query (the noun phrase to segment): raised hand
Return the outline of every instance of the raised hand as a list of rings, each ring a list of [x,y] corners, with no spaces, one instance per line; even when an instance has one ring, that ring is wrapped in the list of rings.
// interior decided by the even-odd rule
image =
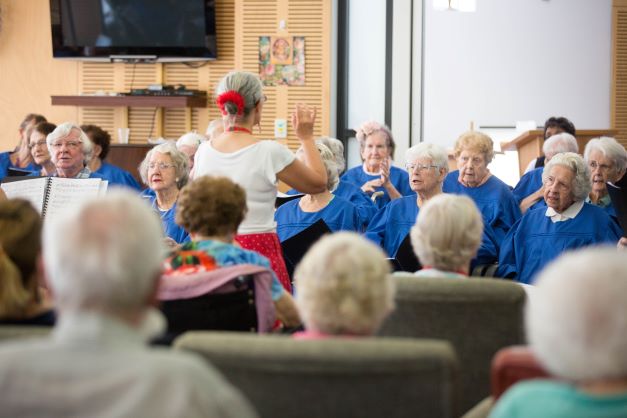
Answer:
[[[365,193],[374,193],[377,187],[382,187],[383,183],[381,179],[375,179],[367,182],[362,185],[361,188]]]
[[[381,185],[385,185],[389,183],[389,172],[390,174],[389,158],[385,158],[381,161],[380,166],[380,172],[381,176],[380,181],[381,181]]]
[[[298,103],[295,110],[292,115],[292,122],[297,138],[302,141],[314,139],[314,132],[313,134],[317,111],[315,107],[311,109],[307,104]]]

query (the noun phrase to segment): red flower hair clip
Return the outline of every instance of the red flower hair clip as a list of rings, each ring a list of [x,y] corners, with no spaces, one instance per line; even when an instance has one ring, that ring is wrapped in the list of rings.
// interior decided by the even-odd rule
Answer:
[[[216,102],[223,115],[229,114],[225,108],[225,104],[229,102],[234,103],[237,107],[237,115],[240,116],[243,114],[245,104],[242,95],[238,92],[233,90],[229,90],[221,94],[217,97]]]

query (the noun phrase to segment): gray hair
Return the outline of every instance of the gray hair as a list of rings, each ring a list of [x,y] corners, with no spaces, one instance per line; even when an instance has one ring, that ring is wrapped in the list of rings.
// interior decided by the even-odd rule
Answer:
[[[56,164],[55,153],[52,146],[53,143],[58,140],[69,136],[72,130],[76,130],[80,133],[78,139],[81,144],[81,150],[84,156],[83,161],[85,165],[90,162],[93,152],[93,143],[80,127],[78,125],[71,122],[65,122],[58,125],[51,133],[47,135],[46,140],[47,146],[53,162]]]
[[[226,92],[230,91],[234,91],[240,94],[244,101],[243,117],[246,117],[254,109],[257,104],[263,97],[263,86],[261,81],[257,75],[251,72],[239,71],[232,71],[222,78],[218,84],[215,93],[217,97]],[[229,116],[235,117],[238,113],[238,109],[235,103],[231,102],[227,102],[224,107]]]
[[[300,314],[307,329],[329,334],[373,335],[382,322],[394,307],[394,284],[390,275],[390,267],[382,250],[358,234],[350,232],[340,232],[325,236],[313,245],[297,267],[294,275],[297,289],[296,299]]]
[[[584,160],[589,163],[589,156],[592,151],[597,151],[612,161],[614,166],[613,169],[618,173],[624,172],[627,168],[627,152],[624,147],[624,146],[617,142],[615,138],[609,137],[592,138],[586,145],[584,152]]]
[[[386,146],[389,150],[390,156],[393,160],[396,146],[390,128],[383,124],[381,124],[375,121],[366,121],[356,129],[356,137],[360,146],[360,152],[364,151],[366,145],[366,141],[368,137],[378,132],[382,132],[385,138]]]
[[[202,142],[206,139],[203,135],[197,133],[197,132],[193,131],[182,135],[176,142],[176,147],[179,148],[183,146],[189,146],[197,149]]]
[[[538,275],[532,297],[528,301],[526,312],[527,335],[533,350],[542,364],[556,377],[579,381],[627,377],[627,316],[627,257],[614,248],[590,247],[585,249],[565,254],[550,264]]]
[[[406,164],[412,163],[419,158],[427,158],[431,159],[432,163],[442,169],[445,169],[445,173],[449,172],[448,159],[448,153],[444,148],[436,144],[426,143],[423,142],[413,146],[405,151],[405,158]]]
[[[334,156],[336,164],[338,169],[338,173],[342,173],[345,169],[346,165],[344,154],[344,146],[342,142],[338,139],[330,137],[320,137],[315,141],[324,145],[331,150]]]
[[[551,155],[551,157],[559,153],[569,152],[578,153],[579,149],[576,138],[572,135],[563,131],[562,133],[557,134],[550,137],[544,142],[543,147],[543,152],[546,156]]]
[[[175,144],[173,141],[169,141],[162,144],[157,145],[148,151],[144,159],[139,166],[139,173],[143,183],[148,185],[148,168],[150,160],[155,152],[163,154],[169,155],[174,165],[177,179],[176,183],[179,190],[186,185],[189,179],[189,157],[177,149]]]
[[[411,241],[415,252],[422,265],[429,265],[441,270],[454,271],[464,268],[468,268],[471,260],[475,255],[481,243],[483,231],[483,222],[482,217],[473,200],[467,196],[448,194],[440,194],[428,200],[418,213],[416,224],[412,228],[410,232]]]
[[[325,145],[320,142],[316,141],[315,145],[318,151],[319,152],[327,174],[327,190],[333,191],[339,182],[339,172],[335,158],[333,152]],[[302,145],[295,153],[300,154],[303,152]]]
[[[572,185],[572,194],[575,201],[581,201],[587,198],[591,190],[590,172],[582,157],[578,154],[570,152],[556,154],[545,166],[542,175],[542,181],[545,183],[553,167],[557,165],[563,166],[569,169],[575,174]]]
[[[63,311],[97,310],[107,312],[133,312],[145,307],[158,279],[163,255],[162,238],[163,234],[159,220],[145,203],[132,192],[118,189],[110,192],[104,197],[87,200],[75,206],[71,205],[57,216],[45,220],[43,236],[43,254],[47,273],[59,307]]]

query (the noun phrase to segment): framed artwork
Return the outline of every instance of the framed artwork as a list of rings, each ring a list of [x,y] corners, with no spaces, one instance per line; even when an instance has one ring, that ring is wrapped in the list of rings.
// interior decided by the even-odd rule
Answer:
[[[260,77],[264,85],[272,86],[279,85],[288,85],[301,86],[305,84],[305,37],[301,36],[289,36],[284,34],[275,36],[263,36],[259,37],[259,69]]]

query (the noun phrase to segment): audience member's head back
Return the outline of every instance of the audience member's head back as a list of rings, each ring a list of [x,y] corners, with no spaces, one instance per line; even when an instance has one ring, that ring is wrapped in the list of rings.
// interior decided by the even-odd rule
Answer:
[[[527,335],[532,348],[539,360],[551,373],[560,378],[582,382],[627,377],[627,260],[626,255],[613,248],[590,248],[566,254],[559,258],[540,273],[536,281],[536,287],[528,303],[526,314]]]
[[[310,249],[297,267],[294,276],[297,290],[296,295],[297,304],[304,324],[307,330],[331,335],[373,335],[393,308],[394,288],[392,279],[389,275],[390,267],[383,252],[376,246],[357,234],[346,232],[340,232],[323,237]]]
[[[340,174],[344,171],[346,167],[346,163],[344,155],[344,146],[342,142],[338,139],[330,137],[320,137],[316,139],[316,142],[324,145],[330,149],[334,156],[337,167],[338,173]]]
[[[469,267],[470,260],[475,256],[482,240],[483,224],[481,215],[474,202],[467,196],[448,194],[441,194],[432,198],[420,209],[416,223],[412,228],[410,234],[413,247],[416,254],[423,266],[428,266],[445,271],[466,271]]]
[[[220,177],[202,176],[187,184],[180,192],[177,205],[176,222],[191,234],[197,234],[203,237],[224,237],[230,234],[235,234],[247,211],[246,194],[243,188],[226,177]]]
[[[37,272],[37,260],[41,250],[41,231],[42,225],[40,215],[28,201],[19,199],[0,201],[0,318],[23,318],[31,304],[38,301],[38,292],[39,278]]]
[[[138,314],[144,311],[153,296],[163,257],[161,225],[158,218],[140,198],[127,191],[117,190],[111,192],[105,197],[89,200],[67,210],[55,217],[46,220],[43,237],[44,258],[47,275],[60,311],[80,311],[89,310],[116,315]]]

